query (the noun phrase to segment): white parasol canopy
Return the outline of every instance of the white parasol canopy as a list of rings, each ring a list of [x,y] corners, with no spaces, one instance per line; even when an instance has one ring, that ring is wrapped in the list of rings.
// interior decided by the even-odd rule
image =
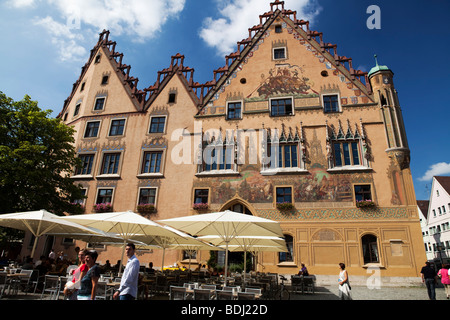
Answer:
[[[94,229],[88,228],[73,222],[64,220],[64,219],[45,210],[40,210],[38,211],[34,211],[6,214],[0,215],[0,226],[26,231],[30,231],[35,237],[35,239],[31,255],[32,258],[34,255],[38,239],[43,235],[63,235],[70,238],[72,234],[84,234],[99,235]]]
[[[157,246],[163,249],[163,255],[162,266],[161,270],[165,269],[164,268],[165,249],[171,250],[180,249],[187,251],[191,253],[195,251],[202,250],[224,250],[219,248],[212,245],[208,244],[181,231],[173,228],[169,226],[164,226],[162,227],[171,233],[163,236],[157,236],[137,235],[132,238],[147,245],[153,246]]]
[[[283,237],[282,230],[278,222],[262,218],[231,211],[225,211],[206,214],[202,214],[162,220],[160,222],[181,230],[194,236],[203,236],[216,235],[220,237],[225,244],[226,253],[225,254],[225,280],[227,278],[228,264],[228,244],[234,239],[239,236],[264,236]],[[228,284],[225,282],[225,286]]]
[[[114,235],[121,238],[123,242],[123,249],[121,263],[119,270],[121,270],[126,242],[140,241],[136,238],[139,236],[145,236],[149,239],[157,237],[171,236],[173,232],[157,223],[131,211],[125,212],[116,212],[96,214],[88,214],[64,217],[63,219],[77,223],[86,226],[95,228]]]

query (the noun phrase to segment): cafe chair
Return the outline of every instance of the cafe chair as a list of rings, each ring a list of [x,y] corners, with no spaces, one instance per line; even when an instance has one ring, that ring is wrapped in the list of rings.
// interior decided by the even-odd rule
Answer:
[[[212,300],[213,297],[215,292],[209,289],[194,289],[194,300]]]
[[[232,300],[234,299],[232,291],[218,291],[216,292],[217,296],[217,300]]]
[[[49,301],[50,300],[57,300],[59,299],[60,285],[60,280],[59,276],[51,275],[45,275],[44,286],[41,295],[41,300],[43,299],[44,295],[44,294],[48,294]]]
[[[260,295],[262,294],[262,290],[259,288],[246,288],[245,291],[245,293],[251,293]]]
[[[171,286],[170,287],[170,300],[186,300],[186,295],[187,295],[185,287]]]
[[[256,298],[255,293],[243,292],[238,292],[237,295],[238,300],[255,300]]]
[[[111,297],[108,296],[109,292],[107,282],[102,281],[98,281],[97,285],[96,298],[94,299],[99,300],[109,300]]]
[[[7,272],[0,272],[0,299],[1,299],[4,293],[8,286]]]

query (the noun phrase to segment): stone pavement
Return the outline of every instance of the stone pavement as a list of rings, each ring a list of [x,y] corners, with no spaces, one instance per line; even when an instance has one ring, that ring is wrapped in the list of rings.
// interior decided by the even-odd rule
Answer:
[[[379,289],[370,290],[367,286],[352,286],[352,296],[353,300],[428,300],[427,290],[425,286],[421,287],[382,287]],[[291,300],[339,300],[338,285],[330,286],[332,285],[322,285],[316,287],[314,294],[291,294]],[[444,288],[436,288],[436,300],[447,300]]]
[[[352,286],[352,294],[353,300],[363,300],[367,301],[372,300],[429,300],[425,286],[407,287],[397,287],[387,286],[371,290],[365,286]],[[338,285],[317,285],[314,294],[308,293],[291,294],[291,300],[339,300]],[[40,294],[21,294],[14,296],[5,296],[0,300],[40,300],[41,296]],[[437,300],[447,300],[444,288],[436,288],[436,296]],[[167,297],[160,297],[156,299],[167,300]],[[61,296],[59,300],[63,300]]]

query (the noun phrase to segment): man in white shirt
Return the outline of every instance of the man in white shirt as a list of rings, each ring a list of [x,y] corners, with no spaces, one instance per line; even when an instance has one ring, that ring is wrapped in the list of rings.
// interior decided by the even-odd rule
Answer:
[[[125,249],[128,260],[127,264],[121,279],[121,283],[118,291],[116,291],[114,295],[114,299],[127,300],[135,300],[137,296],[138,284],[139,272],[140,264],[139,260],[135,257],[135,245],[132,243],[127,244]]]

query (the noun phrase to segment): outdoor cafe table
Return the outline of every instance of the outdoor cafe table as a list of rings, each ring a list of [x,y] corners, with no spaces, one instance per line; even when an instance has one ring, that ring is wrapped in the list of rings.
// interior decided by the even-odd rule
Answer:
[[[194,289],[192,288],[186,288],[186,293],[187,293],[189,297],[193,298],[194,293]],[[233,290],[229,291],[225,291],[228,292],[232,292],[233,298],[233,300],[237,300],[238,296],[238,291],[236,290]],[[255,299],[258,300],[261,298],[262,294],[255,294]],[[215,290],[212,289],[209,291],[214,292],[219,292],[224,290]],[[212,299],[216,300],[217,298],[217,296],[213,296],[215,297]],[[242,292],[244,292],[243,290]]]
[[[7,277],[10,280],[8,281],[12,281],[19,279],[23,277],[25,277],[29,276],[28,274],[24,273],[9,273],[8,272]],[[11,290],[11,286],[10,286],[8,291],[8,294],[10,294]],[[13,283],[10,282],[10,285]]]

